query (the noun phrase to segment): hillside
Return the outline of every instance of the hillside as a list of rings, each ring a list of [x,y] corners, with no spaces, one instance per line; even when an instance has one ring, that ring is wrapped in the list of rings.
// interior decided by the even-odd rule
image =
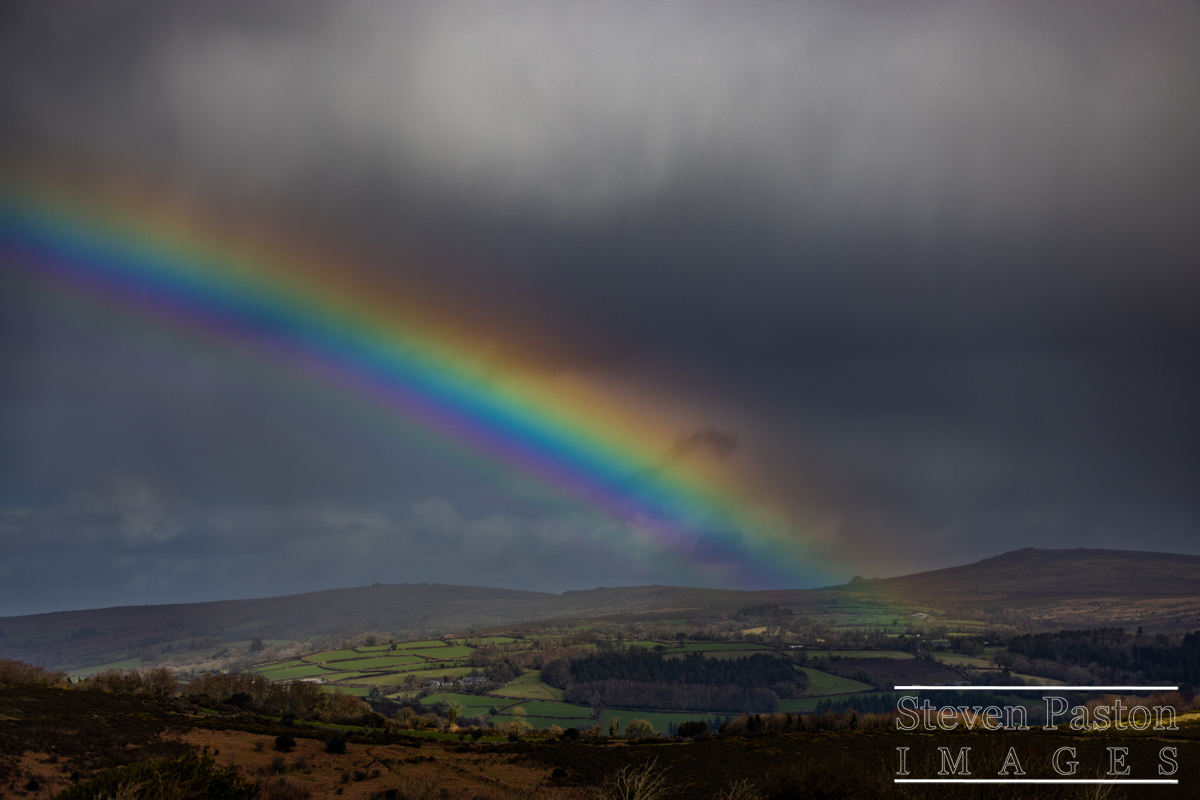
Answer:
[[[621,621],[703,617],[759,604],[806,606],[813,621],[828,625],[846,624],[846,595],[876,595],[976,619],[1011,622],[1019,627],[1143,626],[1148,630],[1200,628],[1200,557],[1130,551],[1024,549],[958,567],[878,580],[860,580],[823,590],[743,591],[657,586],[594,589],[557,594],[517,590],[435,584],[376,585],[271,598],[87,610],[0,618],[0,656],[71,669],[128,658],[145,649],[170,650],[220,649],[223,644],[251,640],[336,640],[362,633],[413,637],[550,620]]]
[[[257,636],[269,639],[339,638],[362,632],[382,632],[395,636],[434,634],[558,618],[589,618],[607,615],[640,615],[697,616],[763,602],[788,603],[804,602],[818,594],[801,591],[752,592],[660,586],[604,588],[560,594],[439,584],[374,585],[367,587],[333,590],[272,598],[73,611],[0,618],[0,656],[65,667],[101,663],[139,649],[170,644],[187,648],[192,640],[206,640],[210,643],[245,641]]]
[[[1155,628],[1200,626],[1200,556],[1148,552],[1095,549],[1046,550],[1026,548],[965,565],[892,578],[854,581],[838,588],[843,591],[876,593],[939,607],[993,614],[1018,614],[1038,623],[1066,627],[1109,624],[1141,624]]]

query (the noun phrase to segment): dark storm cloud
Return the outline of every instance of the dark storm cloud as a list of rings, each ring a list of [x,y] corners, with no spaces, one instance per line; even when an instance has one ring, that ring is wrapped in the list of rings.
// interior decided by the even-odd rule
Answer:
[[[1140,547],[1199,552],[1199,317],[1200,108],[1191,78],[1200,66],[1200,12],[1193,3],[1028,3],[633,4],[315,5],[300,4],[8,5],[0,32],[0,141],[8,163],[39,159],[95,170],[131,170],[225,208],[268,205],[390,253],[433,252],[446,258],[404,261],[409,272],[494,306],[497,321],[534,319],[553,334],[546,367],[641,383],[696,403],[710,428],[680,422],[680,449],[753,461],[795,500],[797,517],[834,557],[876,553],[878,574],[942,565],[1027,545]],[[429,465],[428,452],[404,451],[228,366],[222,350],[145,349],[143,331],[64,331],[47,292],[8,277],[0,333],[4,495],[9,533],[57,514],[56,536],[120,536],[142,523],[78,506],[124,480],[173,498],[162,519],[187,518],[197,531],[230,513],[239,531],[294,519],[276,575],[303,575],[327,553],[296,530],[344,531],[312,520],[311,503],[374,519],[395,547],[422,552],[421,569],[448,580],[456,547],[431,547],[404,510],[435,496],[448,508],[441,530],[484,530],[497,501],[529,530],[568,529],[532,512],[538,502]],[[174,536],[124,545],[162,560],[145,574],[169,576],[191,563],[197,587],[217,569]],[[509,585],[499,557],[469,562],[456,581]],[[620,558],[594,569],[562,554],[581,582],[622,583]],[[364,556],[335,579],[367,583]],[[514,521],[495,540],[536,541]],[[221,590],[238,595],[242,571]],[[165,577],[146,596],[167,597]]]
[[[721,459],[728,457],[737,449],[738,444],[736,436],[711,426],[698,429],[680,437],[665,457],[669,460],[683,459],[698,453]]]

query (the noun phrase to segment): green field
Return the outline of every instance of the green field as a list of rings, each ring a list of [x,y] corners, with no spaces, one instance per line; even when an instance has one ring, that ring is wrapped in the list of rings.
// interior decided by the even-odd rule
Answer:
[[[401,686],[409,674],[414,675],[417,680],[440,679],[444,677],[454,679],[470,674],[472,670],[468,667],[446,667],[446,668],[422,670],[412,670],[398,674],[392,674],[386,673],[375,676],[367,677],[356,681],[365,684],[384,686]]]
[[[408,650],[447,646],[443,640],[425,640],[423,641],[396,643],[396,650]]]
[[[601,719],[605,726],[613,716],[620,717],[621,732],[624,732],[631,721],[635,719],[644,719],[652,725],[657,733],[666,736],[668,729],[668,723],[672,722],[677,726],[684,722],[696,720],[702,720],[711,724],[714,717],[719,717],[723,720],[726,715],[713,713],[665,712],[657,712],[627,709],[607,709],[602,712]],[[587,724],[595,724],[595,720],[588,720]]]
[[[289,680],[312,677],[322,677],[330,679],[340,678],[340,673],[330,670],[314,664],[308,664],[301,666],[270,670],[260,673],[269,680]]]
[[[801,668],[808,678],[808,685],[804,695],[809,697],[850,693],[871,690],[875,689],[871,685],[850,679],[834,675],[812,668]]]
[[[468,656],[473,652],[473,648],[459,645],[460,646],[445,646],[436,648],[408,649],[405,650],[405,655],[416,655],[435,660],[449,660],[456,659]]]
[[[507,685],[493,692],[496,696],[507,698],[522,698],[546,700],[563,700],[564,691],[548,685],[540,681],[540,673],[535,671],[523,675]]]
[[[489,708],[503,709],[507,704],[520,704],[510,699],[503,699],[480,695],[473,695],[460,693],[446,692],[433,694],[423,701],[428,705],[435,704],[439,702],[454,703],[461,705],[465,716],[487,715]]]
[[[361,682],[368,678],[372,678],[377,677],[382,674],[388,674],[376,671],[366,672],[341,672],[331,673],[328,679],[330,682],[343,683],[354,683]]]
[[[301,659],[309,663],[326,662],[354,659],[363,657],[363,654],[355,650],[335,650],[304,656]]]
[[[255,673],[287,668],[292,667],[307,666],[310,662],[299,659],[295,659],[289,661],[264,664],[259,665],[252,668],[251,672]]]
[[[1019,678],[1032,685],[1049,686],[1058,686],[1065,685],[1064,681],[1025,674],[1019,673],[1011,673],[1013,677]]]
[[[590,710],[586,707],[554,701],[543,701],[533,700],[516,703],[504,709],[506,719],[510,718],[514,708],[523,708],[529,717],[539,717],[573,719],[584,718],[590,716]]]
[[[359,670],[403,667],[415,664],[425,664],[429,662],[409,655],[404,656],[381,656],[339,661],[331,663],[327,663],[327,667],[350,670]]]
[[[795,699],[784,700],[780,702],[780,711],[787,712],[813,712],[819,704],[832,701],[836,704],[839,699],[845,699],[859,693],[849,693],[819,697],[810,697]]]

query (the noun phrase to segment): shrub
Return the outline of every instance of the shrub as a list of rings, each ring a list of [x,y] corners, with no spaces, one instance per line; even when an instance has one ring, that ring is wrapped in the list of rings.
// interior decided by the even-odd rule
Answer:
[[[666,796],[669,790],[663,769],[659,767],[657,757],[649,762],[639,767],[628,765],[610,776],[603,784],[595,789],[596,800],[658,800]]]
[[[329,753],[334,754],[342,754],[346,752],[347,742],[345,735],[341,733],[334,733],[326,742],[325,750]]]
[[[111,769],[91,780],[68,788],[58,795],[59,800],[103,800],[114,797],[120,797],[126,800],[173,800],[185,797],[203,797],[212,800],[253,800],[259,787],[239,776],[234,767],[218,768],[211,756],[188,754],[175,759],[146,762]]]
[[[284,733],[275,738],[274,746],[277,751],[284,752],[289,752],[296,747],[296,741],[293,735],[289,733]]]
[[[289,782],[282,778],[277,781],[264,783],[260,787],[257,800],[308,800],[313,795],[307,788]]]
[[[648,738],[658,735],[653,726],[648,720],[642,719],[633,719],[627,727],[627,734],[634,738]]]
[[[713,800],[763,800],[763,796],[754,786],[749,780],[744,779],[736,781],[731,781],[724,789],[720,790],[713,796]]]
[[[444,791],[439,791],[440,786],[437,780],[431,777],[411,777],[403,781],[399,787],[389,789],[372,794],[368,800],[432,800],[436,797],[446,796]]]
[[[677,730],[677,736],[684,738],[692,738],[708,734],[710,729],[705,721],[690,721],[680,724]]]
[[[0,659],[0,684],[15,685],[58,686],[68,683],[66,673],[49,671],[42,667],[11,659]]]

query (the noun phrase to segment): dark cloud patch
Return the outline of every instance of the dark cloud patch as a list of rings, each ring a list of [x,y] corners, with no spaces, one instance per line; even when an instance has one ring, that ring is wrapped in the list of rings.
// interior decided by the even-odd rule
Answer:
[[[718,459],[725,459],[736,451],[739,442],[734,435],[711,426],[697,429],[680,437],[667,454],[666,459],[670,461],[687,458],[695,454],[705,455]]]

